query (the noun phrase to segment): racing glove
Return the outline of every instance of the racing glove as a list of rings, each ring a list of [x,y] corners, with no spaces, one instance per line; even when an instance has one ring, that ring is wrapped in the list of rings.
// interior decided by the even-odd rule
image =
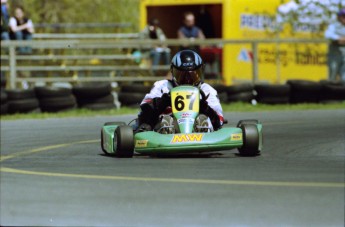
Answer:
[[[167,107],[171,106],[171,98],[170,94],[166,93],[165,93],[159,98],[154,98],[153,101],[153,105],[155,109],[155,110],[158,114],[158,115],[164,112],[164,111]]]
[[[153,127],[158,120],[158,115],[156,114],[152,104],[150,103],[145,103],[141,105],[140,104],[141,111],[138,116],[139,124],[140,125],[144,123],[149,124],[153,129]]]
[[[139,124],[143,123],[147,123],[148,124],[152,127],[157,123],[159,116],[168,106],[171,106],[171,99],[170,94],[166,93],[165,93],[159,98],[154,98],[151,103],[145,103],[141,105],[140,104],[141,111],[138,117],[139,121]]]
[[[221,126],[220,118],[219,117],[216,111],[213,110],[208,104],[208,103],[205,99],[201,99],[200,101],[199,112],[200,113],[204,114],[209,117],[213,126],[214,130],[218,130]]]

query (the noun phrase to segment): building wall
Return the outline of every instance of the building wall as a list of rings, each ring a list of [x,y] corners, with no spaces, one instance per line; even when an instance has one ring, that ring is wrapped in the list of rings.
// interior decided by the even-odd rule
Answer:
[[[182,16],[184,11],[190,11],[197,12],[203,5],[212,14],[215,37],[226,39],[264,39],[287,38],[307,38],[312,37],[310,31],[304,31],[296,33],[291,32],[291,27],[285,26],[283,32],[276,34],[273,30],[275,13],[278,6],[283,2],[279,0],[169,0],[141,0],[141,19],[140,23],[142,28],[146,25],[148,19],[153,16],[159,17],[162,22],[161,26],[167,31],[168,38],[176,38],[176,31],[182,23]],[[259,44],[258,49],[259,66],[258,69],[258,78],[260,82],[277,83],[283,83],[289,79],[299,79],[318,80],[327,78],[326,56],[327,48],[326,44]],[[223,46],[222,74],[224,83],[228,84],[237,83],[244,81],[252,81],[253,77],[252,64],[253,53],[250,44],[231,44]]]

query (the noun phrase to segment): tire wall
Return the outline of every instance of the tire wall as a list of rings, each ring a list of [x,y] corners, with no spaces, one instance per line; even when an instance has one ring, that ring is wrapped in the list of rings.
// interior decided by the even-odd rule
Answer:
[[[2,85],[1,92],[1,115],[19,113],[26,113],[35,111],[48,112],[56,112],[68,110],[76,108],[85,108],[93,110],[112,109],[120,106],[125,106],[138,108],[145,95],[150,92],[152,86],[147,86],[140,84],[130,84],[123,85],[116,89],[112,88],[110,83],[90,83],[86,84],[78,85],[69,88],[63,87],[36,87],[33,89],[18,89],[6,90]],[[245,83],[231,86],[219,85],[211,85],[217,90],[219,99],[223,103],[243,102],[248,103],[255,101],[259,103],[270,104],[321,103],[329,103],[345,101],[345,83],[325,81],[316,82],[303,80],[288,80],[286,84],[278,85]],[[120,105],[115,104],[120,103]]]

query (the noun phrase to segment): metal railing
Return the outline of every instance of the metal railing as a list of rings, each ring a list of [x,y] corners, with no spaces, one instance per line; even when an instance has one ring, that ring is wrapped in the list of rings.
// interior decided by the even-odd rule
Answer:
[[[124,39],[139,38],[139,33],[79,33],[36,33],[32,36],[36,39],[120,39]]]
[[[86,23],[35,23],[35,28],[57,28],[61,29],[72,28],[72,29],[79,28],[127,28],[132,26],[132,24],[130,23],[92,23],[88,22]]]
[[[81,58],[88,59],[96,58],[113,59],[132,59],[134,56],[120,55],[98,55],[82,56],[60,55],[56,56],[42,55],[18,56],[15,49],[18,47],[30,46],[34,49],[88,49],[96,50],[119,49],[127,48],[134,49],[146,49],[158,45],[178,46],[187,45],[192,45],[215,46],[222,47],[229,44],[251,44],[253,57],[252,64],[252,78],[253,82],[258,81],[258,45],[268,43],[327,43],[326,39],[243,39],[239,40],[229,39],[216,39],[196,40],[184,39],[186,40],[174,39],[169,39],[164,41],[154,40],[123,39],[117,40],[101,40],[103,41],[70,39],[68,40],[36,40],[23,42],[19,41],[1,41],[1,48],[8,48],[8,56],[1,55],[1,60],[9,60],[9,65],[5,66],[1,65],[1,71],[10,71],[10,87],[15,88],[17,82],[25,81],[32,82],[42,81],[46,82],[71,81],[155,81],[161,78],[152,76],[150,77],[138,77],[134,76],[126,77],[99,77],[79,78],[69,77],[65,78],[61,77],[21,78],[17,78],[17,71],[62,71],[73,70],[78,71],[83,70],[98,71],[102,71],[106,70],[111,71],[129,71],[127,70],[136,71],[149,70],[153,71],[158,70],[167,70],[169,66],[156,66],[152,67],[148,66],[143,67],[139,65],[104,65],[74,66],[17,66],[17,60],[22,59],[30,60],[39,59],[77,59]]]

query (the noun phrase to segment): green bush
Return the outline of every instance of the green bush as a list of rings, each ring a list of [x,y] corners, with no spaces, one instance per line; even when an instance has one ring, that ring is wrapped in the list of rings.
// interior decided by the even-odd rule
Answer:
[[[107,28],[100,28],[87,29],[85,28],[71,29],[65,30],[70,33],[74,32],[87,33],[124,32],[137,32],[139,25],[139,0],[48,0],[13,0],[8,1],[12,10],[12,16],[15,5],[19,5],[23,6],[27,14],[35,24],[42,23],[85,23],[89,22],[96,23],[131,23],[130,27],[125,28],[118,30]],[[64,32],[66,31],[61,29],[59,30],[52,28],[43,30],[38,28],[37,27],[36,32]]]

